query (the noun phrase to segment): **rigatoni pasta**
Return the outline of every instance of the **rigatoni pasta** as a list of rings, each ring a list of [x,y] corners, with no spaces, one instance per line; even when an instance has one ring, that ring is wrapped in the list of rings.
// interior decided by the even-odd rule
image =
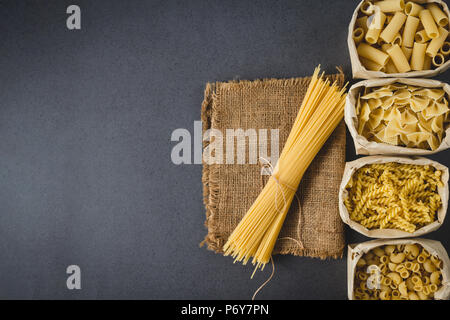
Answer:
[[[360,62],[368,71],[381,71],[388,74],[395,73],[408,73],[412,71],[424,71],[438,68],[445,63],[450,53],[450,47],[446,46],[447,50],[441,51],[449,36],[449,19],[446,12],[439,4],[410,1],[406,3],[402,0],[385,0],[376,2],[366,1],[361,5],[359,15],[356,19],[354,31],[358,35],[352,38],[357,48],[358,57],[374,62],[376,67],[372,64]],[[426,45],[425,52],[430,58],[422,57],[424,45]],[[361,40],[361,27],[364,31],[364,36]],[[389,49],[381,49],[386,45],[390,45]],[[416,54],[412,53],[416,46]],[[383,55],[380,51],[388,55]],[[421,46],[415,44],[422,44]]]

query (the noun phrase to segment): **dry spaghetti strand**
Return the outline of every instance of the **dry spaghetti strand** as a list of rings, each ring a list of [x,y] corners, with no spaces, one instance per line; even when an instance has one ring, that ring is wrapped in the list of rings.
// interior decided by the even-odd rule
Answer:
[[[343,118],[346,93],[345,88],[340,88],[336,82],[332,83],[321,74],[320,75],[320,66],[316,68],[298,114],[280,157],[271,177],[256,200],[230,236],[223,249],[226,256],[230,255],[236,260],[246,264],[251,260],[252,264],[256,266],[255,270],[264,267],[270,260],[273,249],[298,186],[305,172],[316,155],[334,130]]]

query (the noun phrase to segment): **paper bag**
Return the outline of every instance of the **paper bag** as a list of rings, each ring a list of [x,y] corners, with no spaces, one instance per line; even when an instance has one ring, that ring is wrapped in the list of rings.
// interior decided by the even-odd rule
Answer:
[[[406,157],[394,157],[370,156],[346,163],[342,181],[339,193],[339,210],[342,220],[354,230],[368,237],[375,238],[392,239],[397,238],[416,237],[421,236],[436,230],[443,224],[447,211],[449,196],[449,189],[448,185],[449,177],[449,169],[445,166],[437,162],[421,157],[410,158]],[[441,198],[442,205],[437,214],[437,220],[411,233],[395,229],[377,229],[369,230],[357,222],[351,220],[347,208],[344,203],[344,199],[348,196],[348,191],[345,189],[352,175],[360,168],[366,165],[373,164],[388,163],[395,162],[404,164],[423,165],[430,165],[443,172],[441,177],[444,187],[438,188],[438,192]]]
[[[352,36],[355,26],[356,20],[358,16],[359,10],[364,1],[361,1],[354,12],[349,27],[348,38],[347,42],[348,42],[349,51],[351,62],[353,78],[366,79],[396,77],[406,78],[415,77],[424,77],[426,78],[433,77],[447,70],[450,66],[450,60],[446,61],[443,65],[433,70],[413,71],[406,73],[396,73],[390,74],[379,71],[371,71],[366,69],[360,62],[355,43]],[[444,1],[438,0],[427,0],[417,1],[413,1],[420,4],[431,3],[438,3],[443,10],[449,17],[450,22],[450,13],[447,5]]]
[[[434,255],[443,261],[443,267],[441,271],[442,275],[442,286],[435,294],[434,298],[437,300],[448,300],[450,297],[450,263],[448,255],[445,249],[439,241],[424,239],[400,239],[398,240],[374,240],[354,245],[349,245],[348,248],[347,264],[348,284],[348,299],[354,300],[353,292],[354,290],[354,280],[356,265],[359,259],[366,253],[377,247],[386,245],[409,244],[419,244],[427,250],[432,255]]]
[[[394,83],[400,83],[414,86],[418,86],[428,88],[443,88],[446,93],[450,96],[450,85],[436,80],[424,79],[403,79],[395,78],[391,79],[375,79],[362,81],[357,83],[350,88],[347,97],[345,108],[345,121],[348,128],[353,139],[357,155],[371,155],[384,154],[393,155],[397,154],[406,155],[425,155],[434,154],[446,149],[450,148],[450,126],[447,127],[441,144],[435,151],[416,148],[410,148],[390,145],[385,143],[379,143],[372,141],[368,141],[365,137],[358,134],[358,117],[356,113],[356,106],[359,93],[366,87],[375,87],[388,85]]]

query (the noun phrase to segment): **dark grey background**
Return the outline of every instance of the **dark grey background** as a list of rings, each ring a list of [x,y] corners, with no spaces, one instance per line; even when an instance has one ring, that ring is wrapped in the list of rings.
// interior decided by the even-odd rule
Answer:
[[[347,27],[357,1],[294,0],[290,1],[128,1],[21,1],[0,1],[0,93],[0,298],[31,298],[248,299],[269,274],[270,267],[250,281],[251,268],[232,264],[232,260],[197,247],[205,234],[200,165],[174,166],[170,159],[172,130],[184,127],[193,133],[193,122],[200,119],[200,108],[205,82],[235,79],[308,76],[319,62],[329,73],[341,64],[350,75],[350,63],[346,43]],[[258,298],[269,299],[346,299],[346,260],[326,261],[292,257],[276,257],[277,272],[274,279]],[[82,11],[82,31],[69,31],[66,27],[66,9],[69,4],[79,4]],[[76,264],[82,268],[82,291],[69,291],[66,287],[66,266]],[[450,246],[450,223],[428,236]],[[449,166],[448,152],[432,157]],[[362,241],[366,239],[349,231],[347,242]],[[348,159],[354,159],[353,145],[348,141]],[[439,79],[450,81],[448,73]]]

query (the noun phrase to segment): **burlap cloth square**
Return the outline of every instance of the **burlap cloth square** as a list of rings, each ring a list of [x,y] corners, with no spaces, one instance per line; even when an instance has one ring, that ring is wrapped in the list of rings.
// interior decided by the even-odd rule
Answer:
[[[346,135],[343,121],[335,131],[309,167],[300,184],[297,195],[301,205],[294,199],[281,232],[279,238],[292,238],[300,241],[304,248],[296,241],[289,239],[278,240],[273,254],[292,254],[298,256],[318,257],[323,259],[329,257],[336,258],[341,257],[345,245],[343,224],[338,213],[338,192],[345,164],[345,153]],[[229,129],[279,129],[279,139],[280,153],[288,136],[310,82],[310,78],[296,78],[284,80],[271,79],[267,80],[207,83],[201,114],[204,132],[209,129],[217,129],[224,133]],[[262,179],[261,172],[261,165],[215,164],[208,165],[204,161],[202,180],[204,188],[204,202],[206,209],[206,218],[205,225],[209,231],[202,243],[209,249],[221,254],[224,243],[255,200],[267,181],[267,177]],[[342,85],[344,81],[344,74],[336,74],[328,77]],[[226,145],[224,140],[223,150],[225,155]],[[270,148],[270,130],[268,136]],[[210,143],[204,142],[204,148]]]

